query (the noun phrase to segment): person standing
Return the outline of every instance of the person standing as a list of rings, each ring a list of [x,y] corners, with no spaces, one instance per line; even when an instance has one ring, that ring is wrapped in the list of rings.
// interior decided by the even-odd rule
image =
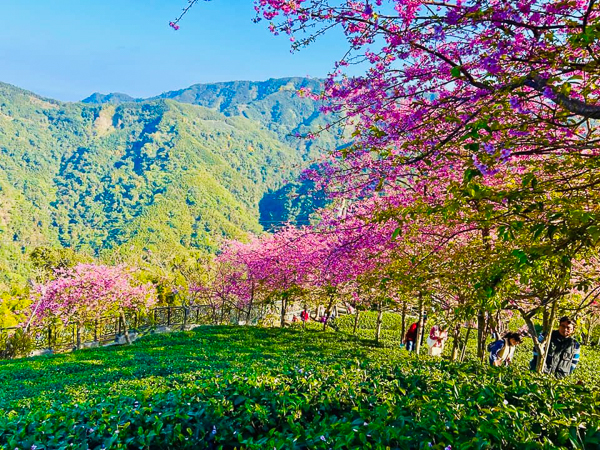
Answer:
[[[306,309],[305,309],[301,312],[300,316],[303,322],[307,322],[309,318],[309,315]]]
[[[514,355],[517,346],[523,342],[520,334],[516,332],[508,332],[503,337],[503,338],[491,343],[488,347],[490,353],[489,360],[489,364],[492,366],[501,366],[503,365],[508,366],[512,362]]]
[[[575,369],[579,361],[580,355],[580,344],[572,336],[574,332],[576,323],[573,319],[565,316],[560,319],[558,330],[553,330],[550,336],[550,341],[543,370],[543,372],[551,374],[559,378],[563,378],[571,374]],[[539,356],[534,349],[533,358],[530,363],[530,370],[536,371]],[[545,339],[542,335],[539,343],[543,343]]]
[[[415,345],[417,337],[418,322],[414,322],[409,328],[405,335],[404,344],[405,342],[406,350],[408,351],[412,351],[415,349]]]
[[[448,333],[443,325],[436,325],[431,328],[427,341],[429,356],[441,356],[445,343],[448,338]]]

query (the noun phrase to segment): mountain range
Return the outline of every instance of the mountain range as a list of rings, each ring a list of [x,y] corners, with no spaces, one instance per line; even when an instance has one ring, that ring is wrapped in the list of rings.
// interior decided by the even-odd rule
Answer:
[[[97,256],[113,253],[128,254],[145,250],[198,249],[215,252],[221,238],[241,238],[248,232],[258,233],[284,220],[307,220],[312,208],[324,204],[324,198],[313,196],[306,184],[292,183],[284,186],[284,180],[293,180],[312,158],[339,142],[334,134],[325,133],[310,142],[293,136],[320,128],[326,122],[314,101],[295,94],[300,87],[320,90],[320,81],[302,78],[288,78],[254,82],[241,81],[196,85],[147,99],[135,99],[125,94],[94,94],[80,102],[70,103],[48,99],[11,85],[0,82],[0,271],[5,274],[3,282],[10,285],[12,275],[24,272],[22,255],[39,246],[60,246]]]

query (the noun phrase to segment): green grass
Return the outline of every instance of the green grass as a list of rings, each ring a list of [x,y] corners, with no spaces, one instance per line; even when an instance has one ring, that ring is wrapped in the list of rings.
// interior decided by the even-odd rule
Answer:
[[[451,444],[453,449],[486,448],[598,448],[600,436],[600,394],[597,384],[575,385],[575,379],[560,381],[531,375],[520,368],[489,368],[476,362],[457,364],[413,355],[396,348],[375,346],[372,341],[338,333],[296,329],[271,329],[244,327],[205,327],[189,332],[147,336],[132,345],[97,349],[0,363],[0,449],[62,448],[91,449],[143,448],[278,449],[351,449],[355,448],[392,449],[443,448]]]

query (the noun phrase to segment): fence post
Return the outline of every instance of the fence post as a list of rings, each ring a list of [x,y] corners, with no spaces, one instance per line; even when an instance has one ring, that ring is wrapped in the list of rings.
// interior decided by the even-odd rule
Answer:
[[[170,327],[171,321],[171,308],[169,305],[167,308],[167,326]]]
[[[51,327],[49,324],[48,329],[48,349],[51,350],[52,350],[52,336]]]
[[[94,325],[94,342],[98,342],[98,321],[96,318]]]

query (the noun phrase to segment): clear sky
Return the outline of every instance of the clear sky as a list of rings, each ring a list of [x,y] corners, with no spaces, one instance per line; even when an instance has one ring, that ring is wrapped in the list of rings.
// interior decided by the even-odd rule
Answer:
[[[333,62],[343,56],[345,49],[343,38],[339,34],[326,36],[308,49],[291,54],[288,36],[273,37],[267,29],[268,22],[253,23],[254,12],[252,0],[215,0],[198,3],[182,21],[180,30],[174,32],[167,23],[178,16],[187,0],[0,0],[0,80],[54,99],[70,101],[80,100],[95,92],[121,92],[137,97],[149,97],[165,91],[180,89],[196,83],[237,80],[260,80],[290,76],[324,77],[333,66]]]

